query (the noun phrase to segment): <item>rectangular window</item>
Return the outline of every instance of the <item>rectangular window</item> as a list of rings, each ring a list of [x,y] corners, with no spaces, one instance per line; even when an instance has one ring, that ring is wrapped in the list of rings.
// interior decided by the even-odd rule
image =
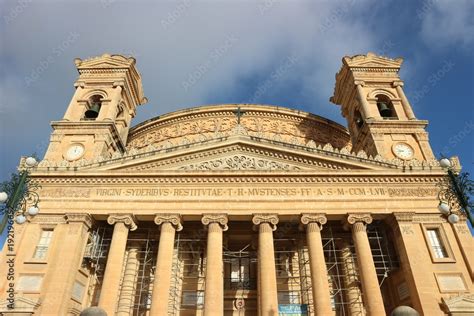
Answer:
[[[430,245],[432,248],[435,258],[447,258],[448,256],[446,249],[442,241],[439,230],[438,228],[427,228],[427,233]]]
[[[46,256],[53,234],[53,230],[43,230],[41,233],[40,239],[35,249],[35,251],[33,257],[35,259],[42,259],[46,258]]]
[[[202,308],[204,304],[204,291],[183,291],[182,302],[182,306],[195,306],[199,308]]]

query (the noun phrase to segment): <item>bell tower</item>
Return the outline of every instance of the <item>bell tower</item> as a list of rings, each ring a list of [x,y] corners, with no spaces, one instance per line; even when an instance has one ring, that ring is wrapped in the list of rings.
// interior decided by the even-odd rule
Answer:
[[[74,85],[76,89],[62,120],[52,122],[53,131],[48,149],[45,155],[45,159],[51,161],[59,161],[63,160],[73,161],[81,159],[92,160],[101,157],[108,158],[115,152],[124,153],[131,121],[135,115],[137,106],[148,102],[143,93],[141,77],[136,68],[136,60],[132,57],[104,54],[105,55],[84,60],[74,59],[79,75]]]
[[[398,158],[404,160],[410,160],[415,158],[419,160],[430,160],[434,158],[428,139],[428,134],[425,129],[428,123],[426,120],[418,120],[415,116],[411,106],[403,90],[403,82],[398,75],[403,59],[399,58],[392,59],[376,55],[370,52],[366,55],[358,55],[351,57],[346,56],[342,59],[343,64],[340,70],[336,75],[336,83],[334,94],[329,101],[341,106],[342,115],[347,119],[348,127],[351,137],[354,153],[363,150],[368,154],[373,156],[380,155],[387,159]]]

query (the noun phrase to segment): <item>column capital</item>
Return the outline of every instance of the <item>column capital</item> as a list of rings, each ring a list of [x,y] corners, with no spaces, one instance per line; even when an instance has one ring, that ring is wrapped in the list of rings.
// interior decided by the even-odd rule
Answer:
[[[279,220],[278,215],[276,214],[253,214],[252,221],[252,223],[256,226],[258,226],[263,223],[268,223],[274,232],[276,229],[276,225],[278,224]]]
[[[183,229],[181,216],[178,214],[155,214],[155,216],[154,220],[155,224],[159,226],[163,224],[164,223],[169,223],[174,226],[174,227],[176,231],[180,231]]]
[[[354,82],[354,83],[356,86],[361,85],[359,86],[364,86],[365,84],[365,82],[361,80],[357,80],[355,81]]]
[[[359,222],[363,223],[364,225],[372,223],[373,219],[370,213],[352,213],[352,214],[348,214],[347,221],[348,223],[352,225]]]
[[[131,230],[129,231],[133,231],[137,229],[137,222],[134,215],[130,214],[109,214],[109,216],[107,219],[108,224],[113,225],[114,225],[119,222],[123,223]]]
[[[404,86],[404,82],[402,81],[394,81],[392,84],[392,86],[396,88],[397,87],[402,87]]]
[[[82,213],[66,213],[65,218],[66,218],[66,222],[69,223],[75,222],[84,223],[88,230],[89,229],[92,227],[92,226],[94,222],[93,218],[88,214]]]
[[[324,213],[305,213],[301,214],[301,223],[304,225],[306,225],[310,223],[317,223],[322,226],[323,225],[327,223],[327,219]]]
[[[207,226],[212,223],[217,223],[222,227],[223,231],[227,231],[228,229],[227,222],[228,224],[228,219],[227,214],[203,214],[201,221],[203,225]]]

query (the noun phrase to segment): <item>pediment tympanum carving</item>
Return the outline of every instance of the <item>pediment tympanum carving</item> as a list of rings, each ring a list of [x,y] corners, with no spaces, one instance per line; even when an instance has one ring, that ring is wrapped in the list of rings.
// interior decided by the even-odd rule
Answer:
[[[122,161],[93,169],[106,170],[113,170],[131,172],[178,170],[185,171],[210,171],[217,170],[230,171],[234,170],[277,171],[298,171],[323,170],[330,171],[358,169],[382,169],[376,162],[361,163],[360,159],[339,157],[311,152],[306,152],[302,149],[294,148],[286,148],[276,144],[256,144],[249,139],[237,138],[223,143],[217,143],[204,146],[185,148],[172,152],[160,152],[156,154],[133,160],[127,163]]]

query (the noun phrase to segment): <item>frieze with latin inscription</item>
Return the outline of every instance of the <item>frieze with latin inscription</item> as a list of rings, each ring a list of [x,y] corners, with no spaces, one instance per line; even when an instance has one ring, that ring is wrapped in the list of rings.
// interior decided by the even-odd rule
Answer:
[[[388,198],[395,197],[399,198],[426,197],[433,197],[437,196],[437,188],[396,188],[374,187],[348,187],[338,188],[316,187],[236,187],[231,188],[221,187],[195,187],[191,188],[163,187],[153,187],[119,188],[56,188],[52,189],[44,188],[41,192],[42,199],[53,198],[69,198],[73,199],[90,198],[113,198],[118,197],[129,198],[172,198],[181,197],[185,198],[202,197],[296,197],[324,197],[328,198],[347,197],[357,197]]]

